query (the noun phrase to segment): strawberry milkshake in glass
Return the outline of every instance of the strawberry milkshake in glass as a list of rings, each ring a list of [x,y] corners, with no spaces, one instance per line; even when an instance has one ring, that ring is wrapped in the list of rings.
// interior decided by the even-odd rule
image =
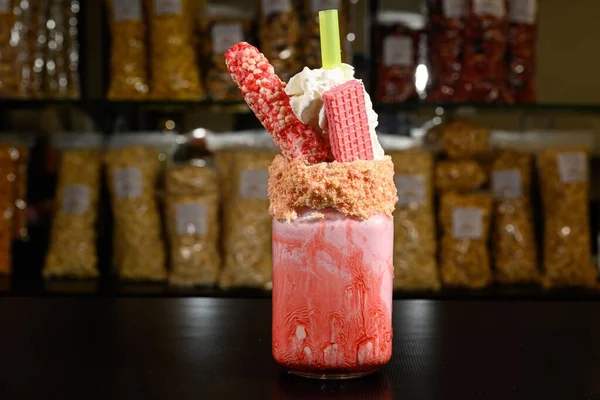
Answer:
[[[306,68],[286,84],[281,81],[264,55],[248,43],[237,43],[226,52],[225,57],[229,73],[240,88],[246,102],[270,134],[281,151],[269,168],[269,210],[273,218],[273,302],[272,349],[275,360],[286,369],[301,376],[328,379],[354,378],[373,372],[390,360],[392,350],[393,224],[392,216],[397,198],[393,179],[394,167],[390,157],[385,156],[376,136],[377,116],[362,83],[354,78],[354,67],[341,63],[337,11],[320,12],[323,64],[323,68],[312,70]]]
[[[273,217],[273,354],[276,361],[291,372],[302,376],[329,379],[354,378],[373,372],[390,360],[392,349],[393,234],[394,228],[391,212],[396,201],[393,183],[393,166],[390,160],[341,163],[326,163],[310,166],[295,162],[288,162],[278,155],[271,167],[269,192]],[[308,203],[312,208],[293,208]]]

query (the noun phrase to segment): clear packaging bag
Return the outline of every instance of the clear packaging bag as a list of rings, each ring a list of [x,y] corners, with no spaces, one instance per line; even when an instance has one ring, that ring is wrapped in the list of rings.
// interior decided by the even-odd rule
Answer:
[[[53,145],[60,153],[60,160],[54,213],[52,223],[49,249],[46,256],[43,274],[44,278],[59,277],[82,278],[94,278],[98,276],[97,234],[96,229],[101,181],[103,138],[101,134],[87,133],[66,133],[55,135],[53,139]]]
[[[12,220],[14,209],[13,203],[14,193],[14,184],[15,174],[14,161],[12,151],[12,146],[4,144],[0,144],[0,275],[9,275],[12,271],[12,249],[13,235]]]
[[[440,191],[472,191],[481,188],[487,181],[487,176],[485,170],[477,161],[471,160],[442,160],[437,163],[435,169],[435,181],[436,189]]]
[[[418,63],[421,58],[420,45],[424,27],[424,19],[419,13],[393,12],[381,12],[377,18],[377,46],[379,56],[377,61],[378,67],[377,92],[376,97],[379,102],[400,102],[410,100],[414,100],[418,97],[415,82],[415,75]]]
[[[539,282],[540,278],[537,262],[536,242],[530,198],[532,157],[528,154],[512,151],[503,151],[496,155],[492,166],[491,181],[492,191],[495,200],[494,209],[494,223],[493,244],[496,280],[501,283],[511,284]]]
[[[161,281],[167,278],[165,254],[157,195],[157,184],[161,176],[161,154],[166,155],[166,159],[170,158],[176,146],[176,136],[162,133],[137,133],[133,134],[117,134],[110,138],[106,155],[106,171],[115,224],[114,233],[114,262],[119,278],[127,280],[142,280]]]
[[[543,151],[537,157],[538,170],[540,179],[544,219],[544,243],[543,248],[544,270],[543,284],[547,287],[562,286],[583,286],[590,287],[595,285],[597,272],[593,267],[591,259],[589,217],[589,159],[588,150],[584,148],[562,148]]]
[[[211,5],[201,17],[199,21],[202,47],[205,58],[202,63],[205,79],[205,84],[208,95],[214,101],[237,101],[242,100],[241,92],[235,83],[231,78],[224,60],[224,53],[233,45],[239,42],[249,40],[252,23],[252,14],[228,7]]]
[[[517,103],[535,103],[537,100],[537,92],[535,82],[536,54],[537,24],[538,20],[537,9],[537,0],[509,0],[508,5],[508,16],[510,24],[508,48],[509,68],[509,80],[513,94]]]
[[[433,102],[453,102],[456,89],[457,81],[460,75],[462,65],[461,63],[464,39],[464,21],[466,10],[466,0],[427,0],[427,5],[429,21],[428,36],[432,83],[427,99]]]
[[[450,159],[467,159],[479,157],[488,154],[490,149],[490,131],[486,128],[462,121],[455,121],[443,127],[440,135],[442,150]]]
[[[18,41],[17,47],[18,55],[19,93],[21,98],[39,98],[43,97],[43,79],[44,51],[46,40],[46,25],[48,5],[48,0],[22,0],[17,2],[18,16],[13,35]]]
[[[442,231],[440,262],[441,275],[444,285],[477,289],[488,286],[492,280],[492,274],[488,244],[492,206],[492,196],[486,193],[461,194],[451,192],[442,194],[440,208],[440,224]]]
[[[219,250],[219,220],[218,185],[216,171],[203,160],[196,160],[196,163],[180,165],[170,168],[167,174],[166,185],[166,221],[170,250],[170,261],[169,284],[184,286],[203,285],[215,285],[220,274],[221,261]]]
[[[215,135],[207,140],[207,147],[217,155],[217,167],[220,173],[224,173],[225,181],[219,176],[221,184],[224,210],[223,229],[224,267],[218,285],[224,288],[243,287],[270,289],[272,284],[271,236],[272,217],[268,214],[269,201],[267,196],[268,168],[276,153],[274,144],[266,131],[259,132],[241,132],[230,135]],[[222,158],[219,167],[219,154],[224,151],[229,153],[226,157]],[[228,168],[224,168],[223,161],[229,162]]]
[[[424,150],[411,150],[400,152],[389,152],[395,167],[395,182],[399,198],[394,215],[395,230],[394,235],[394,288],[404,290],[439,290],[441,286],[436,257],[437,245],[433,193],[433,157],[431,153]]]
[[[44,79],[45,95],[50,98],[64,98],[68,97],[68,79],[69,75],[68,70],[70,62],[67,58],[66,46],[67,44],[66,38],[69,30],[68,25],[67,16],[65,12],[67,6],[71,2],[68,0],[49,0],[48,19],[51,23],[47,23],[48,32],[47,37],[48,42],[45,48],[45,74]]]
[[[71,0],[66,2],[65,7],[65,19],[67,34],[64,39],[66,42],[64,55],[66,67],[67,88],[65,97],[71,99],[76,99],[80,98],[81,94],[79,71],[79,22],[80,0]]]
[[[506,59],[508,40],[508,21],[506,5],[506,0],[466,0],[466,8],[464,50],[462,61],[462,67],[457,85],[455,100],[459,102],[468,102],[487,103],[491,102],[506,103],[513,103],[514,99],[508,87],[508,75]]]
[[[29,161],[30,149],[34,143],[34,136],[26,133],[20,133],[16,134],[12,133],[4,134],[0,134],[0,143],[10,156],[13,162],[12,171],[14,174],[12,193],[12,198],[10,205],[12,209],[11,216],[12,235],[15,240],[25,240],[29,237],[28,233],[27,218],[26,212],[27,204],[28,166]]]
[[[193,17],[190,13],[189,5],[192,0],[146,0],[150,32],[151,54],[151,97],[157,99],[186,100],[200,100],[206,97],[200,79],[200,72],[197,61],[197,56],[193,41]]]
[[[294,5],[295,0],[260,0],[259,42],[261,50],[274,67],[276,73],[284,82],[288,82],[291,77],[302,70],[303,66],[302,61],[301,40],[302,36],[300,22],[300,16],[298,10]]]
[[[143,0],[108,0],[107,2],[112,41],[111,41],[110,83],[108,98],[113,100],[120,99],[139,99],[149,95],[147,49],[146,24],[143,6]]]
[[[13,36],[15,32],[16,16],[14,12],[15,8],[12,0],[4,0],[0,2],[0,98],[14,98],[20,96],[20,73],[18,69],[18,52],[16,47],[18,43],[18,37]]]

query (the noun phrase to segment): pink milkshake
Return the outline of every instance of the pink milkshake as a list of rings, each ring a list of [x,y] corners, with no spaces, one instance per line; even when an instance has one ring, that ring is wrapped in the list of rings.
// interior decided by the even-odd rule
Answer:
[[[388,206],[395,204],[395,191],[389,192],[394,167],[389,160],[321,164],[309,166],[277,157],[271,166],[269,191],[273,220],[273,354],[276,361],[290,371],[303,376],[326,378],[344,378],[360,376],[374,371],[389,361],[392,349],[393,234],[394,226]]]
[[[360,374],[372,372],[390,360],[392,347],[392,331],[391,326],[393,271],[392,263],[394,223],[388,216],[376,215],[365,220],[350,217],[333,210],[327,210],[319,213],[312,210],[306,210],[299,214],[297,219],[290,223],[275,220],[273,224],[273,353],[277,362],[289,370],[299,373],[325,375],[338,374]]]

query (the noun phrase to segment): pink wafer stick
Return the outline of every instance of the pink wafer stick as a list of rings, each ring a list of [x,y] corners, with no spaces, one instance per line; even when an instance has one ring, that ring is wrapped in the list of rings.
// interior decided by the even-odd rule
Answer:
[[[364,87],[360,81],[352,80],[323,93],[322,98],[327,120],[331,150],[336,161],[349,162],[359,160],[373,160],[374,156],[368,123],[368,118],[365,104]]]
[[[266,129],[271,135],[284,156],[289,159],[304,158],[310,163],[316,163],[326,161],[330,158],[327,144],[319,134],[312,128],[302,123],[295,115],[292,110],[289,97],[284,91],[285,85],[274,72],[274,68],[262,53],[252,45],[244,42],[240,42],[229,49],[225,54],[225,58],[229,73],[234,81],[240,88],[246,102]]]

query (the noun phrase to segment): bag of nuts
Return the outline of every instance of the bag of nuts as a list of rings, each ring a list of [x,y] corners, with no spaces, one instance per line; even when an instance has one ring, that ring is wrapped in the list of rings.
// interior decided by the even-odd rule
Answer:
[[[540,276],[538,268],[535,236],[532,212],[530,200],[532,157],[528,154],[508,150],[500,152],[495,158],[492,166],[491,181],[492,191],[495,200],[494,209],[494,228],[493,243],[496,278],[499,282],[510,284],[539,282]]]
[[[440,222],[442,233],[440,264],[442,280],[445,285],[478,289],[488,286],[492,280],[492,272],[490,266],[490,257],[487,243],[489,238],[492,206],[492,196],[486,193],[461,194],[449,192],[442,195],[440,209]]]
[[[19,67],[17,63],[18,57],[18,53],[16,49],[13,45],[13,30],[17,21],[14,11],[16,5],[16,1],[8,0],[1,0],[0,3],[0,98],[12,98],[19,97],[20,80]]]
[[[424,150],[413,150],[400,152],[389,152],[395,167],[395,182],[399,198],[394,215],[395,230],[394,235],[394,287],[403,290],[439,290],[441,286],[436,257],[437,248],[433,192],[433,157],[431,153]]]
[[[547,150],[540,153],[537,158],[538,168],[540,179],[544,219],[544,243],[543,248],[544,270],[543,284],[547,287],[560,286],[593,286],[596,281],[596,271],[592,265],[590,244],[589,213],[589,174],[588,169],[589,161],[588,150],[583,148],[564,148]]]
[[[442,160],[437,163],[435,169],[435,181],[436,189],[440,191],[472,191],[481,188],[487,181],[487,177],[483,168],[477,161],[469,160]]]
[[[295,5],[295,0],[260,0],[259,42],[261,50],[274,67],[276,73],[284,82],[288,82],[291,77],[303,69],[300,47],[301,33],[299,14]]]
[[[198,67],[196,54],[193,42],[193,17],[190,13],[189,5],[191,0],[146,0],[148,8],[151,48],[151,97],[157,99],[186,100],[201,100],[206,96],[200,80],[200,72]]]
[[[223,55],[231,46],[239,42],[249,40],[252,22],[252,14],[229,7],[210,5],[202,16],[199,21],[203,53],[204,57],[203,66],[206,90],[210,98],[215,101],[237,101],[242,99],[241,92],[231,77],[226,66]]]
[[[228,183],[222,187],[228,190],[221,195],[224,199],[223,243],[224,247],[224,268],[219,280],[219,286],[224,288],[239,287],[248,287],[270,289],[272,276],[271,251],[271,229],[272,219],[268,212],[269,201],[267,196],[268,168],[276,153],[272,138],[264,130],[259,134],[247,132],[233,135],[215,135],[214,139],[206,142],[211,151],[224,151],[237,150],[230,155],[231,162],[227,171]]]
[[[517,103],[535,103],[537,100],[537,94],[535,82],[536,56],[537,20],[537,0],[509,0],[508,15],[510,25],[508,49],[509,67],[509,79],[514,96]]]
[[[114,261],[119,277],[128,280],[148,280],[157,281],[166,280],[167,274],[162,235],[161,217],[159,213],[156,184],[160,177],[161,167],[161,147],[174,146],[176,136],[167,134],[115,134],[109,141],[105,159],[115,225],[114,236]],[[167,158],[171,155],[173,147],[167,151]]]
[[[506,0],[466,0],[466,6],[464,49],[461,71],[456,90],[455,101],[460,102],[485,102],[513,103],[514,99],[508,87],[506,58],[508,31],[508,22]]]
[[[12,235],[15,240],[26,240],[28,236],[27,215],[26,217],[27,199],[28,168],[30,149],[34,143],[34,136],[23,133],[17,134],[4,134],[0,135],[0,142],[9,154],[13,162],[13,169],[14,176],[12,193],[13,197],[10,203],[12,210],[11,215]]]
[[[107,0],[108,11],[112,39],[111,44],[110,84],[108,98],[112,100],[121,99],[137,99],[146,97],[149,91],[148,80],[146,25],[143,9],[143,0]]]
[[[445,155],[452,159],[468,159],[482,156],[489,153],[490,145],[490,131],[486,128],[462,121],[455,121],[443,127],[440,135],[442,150]]]
[[[46,256],[43,274],[44,278],[59,277],[84,278],[93,278],[98,276],[97,264],[98,260],[96,244],[97,239],[96,224],[98,213],[99,196],[101,181],[102,151],[103,139],[102,135],[90,133],[69,133],[56,135],[53,139],[53,146],[60,151],[60,159],[54,217],[53,215],[49,249]]]
[[[215,285],[219,275],[221,263],[219,251],[218,185],[216,171],[208,165],[206,160],[194,160],[194,163],[175,166],[168,170],[166,181],[166,221],[170,250],[170,261],[169,284],[186,286],[201,285]]]
[[[10,145],[0,145],[0,275],[9,275],[12,271],[12,245],[13,239],[12,232],[12,217],[14,208],[12,202],[14,195],[14,188],[15,168]]]

